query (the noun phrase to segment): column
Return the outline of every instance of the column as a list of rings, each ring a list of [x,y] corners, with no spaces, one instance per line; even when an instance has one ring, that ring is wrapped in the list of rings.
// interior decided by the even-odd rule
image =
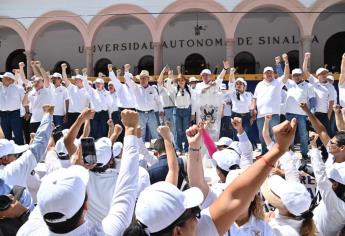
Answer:
[[[85,47],[86,61],[87,72],[88,76],[93,76],[93,52],[92,47]]]
[[[154,51],[154,73],[155,75],[159,75],[162,68],[162,51],[161,42],[155,42],[153,43]]]
[[[234,66],[234,56],[235,58],[234,51],[235,43],[235,39],[226,39],[225,45],[226,47],[226,58],[230,63],[231,66]]]
[[[312,36],[303,36],[305,37],[301,37],[300,48],[299,58],[300,60],[300,67],[302,67],[304,58],[304,54],[307,52],[311,52]]]
[[[25,51],[24,53],[26,56],[26,65],[27,75],[27,79],[30,80],[33,75],[33,72],[30,64],[34,59],[34,52],[32,51]]]

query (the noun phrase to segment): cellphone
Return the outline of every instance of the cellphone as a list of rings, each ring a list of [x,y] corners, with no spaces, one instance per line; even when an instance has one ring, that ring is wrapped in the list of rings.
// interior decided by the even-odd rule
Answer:
[[[96,155],[95,142],[94,138],[90,137],[86,137],[88,138],[82,138],[81,141],[82,152],[84,163],[92,165],[95,164],[97,164],[97,159]]]
[[[52,132],[52,135],[55,143],[61,138],[63,137],[63,132],[62,134],[63,127],[59,125],[57,126],[56,126]]]

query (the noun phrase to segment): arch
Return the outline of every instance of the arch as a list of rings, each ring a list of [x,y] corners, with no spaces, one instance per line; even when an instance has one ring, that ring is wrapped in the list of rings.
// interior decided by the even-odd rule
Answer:
[[[23,62],[26,64],[26,60],[25,50],[23,49],[17,49],[10,53],[11,54],[7,57],[6,62],[6,71],[11,72],[12,72],[13,69],[18,69],[18,66],[19,62]],[[24,71],[26,71],[26,65],[25,66]]]
[[[204,57],[201,54],[195,53],[188,55],[185,60],[184,69],[185,72],[184,73],[188,75],[199,75],[202,70],[202,69],[206,68],[206,61]]]
[[[215,1],[203,0],[199,0],[197,9],[195,6],[196,5],[194,0],[179,0],[174,2],[164,9],[158,17],[157,20],[157,29],[153,39],[154,42],[160,42],[162,38],[164,30],[168,23],[182,12],[188,11],[201,10],[207,12],[227,12],[227,10],[221,5]],[[226,14],[208,13],[213,16],[217,19],[220,24],[222,28],[226,38],[230,35],[228,34],[229,30],[228,24],[231,19],[230,14]],[[175,14],[164,14],[171,12],[179,12]]]
[[[341,3],[345,4],[343,0],[329,0],[325,1],[321,0],[317,0],[310,8],[310,11],[313,12],[322,12],[326,10],[326,9],[330,7]],[[313,13],[315,14],[310,14],[310,18],[309,16],[310,22],[310,29],[309,35],[312,35],[312,31],[313,33],[318,17],[323,13]]]
[[[234,61],[234,65],[236,69],[236,71],[240,74],[255,74],[256,70],[256,61],[254,55],[251,53],[246,51],[242,51],[235,56]]]
[[[345,52],[345,31],[343,31],[332,35],[326,42],[324,49],[324,64],[328,64],[328,69],[332,72],[340,72],[340,67],[342,54]]]
[[[27,39],[27,32],[24,26],[18,21],[14,19],[9,19],[4,16],[4,18],[1,18],[0,16],[0,27],[7,27],[13,30],[18,34],[22,41],[26,50],[30,48],[29,47]]]
[[[54,66],[53,72],[55,73],[56,72],[60,73],[61,75],[62,71],[61,65],[64,63],[67,65],[66,73],[69,77],[72,73],[71,72],[71,67],[69,63],[67,61],[61,60],[62,61],[58,61]]]
[[[255,0],[251,1],[243,1],[234,8],[233,12],[242,12],[231,15],[233,16],[226,25],[229,30],[227,38],[231,39],[235,38],[235,34],[237,26],[241,20],[247,13],[247,12],[251,12],[257,9],[271,7],[269,8],[274,8],[281,11],[288,12],[295,21],[299,29],[301,37],[302,36],[307,34],[304,33],[308,32],[309,20],[306,14],[302,14],[294,13],[292,12],[299,12],[301,11],[306,12],[307,10],[304,5],[297,0],[286,1],[284,0]]]
[[[93,17],[89,24],[90,39],[88,46],[91,46],[99,29],[108,22],[114,19],[121,17],[121,13],[123,17],[124,12],[129,15],[138,19],[146,25],[151,35],[152,39],[156,33],[156,29],[155,18],[144,9],[138,6],[129,4],[119,4],[117,5],[113,5],[104,9],[97,14],[97,16]],[[136,13],[148,13],[146,14],[134,14]],[[119,14],[119,16],[113,15],[115,14]]]
[[[291,70],[296,69],[294,68],[299,68],[299,50],[292,50],[287,53],[289,61],[290,69]]]
[[[142,70],[148,70],[150,75],[154,74],[154,57],[151,55],[145,55],[139,60],[138,65],[138,73],[142,72],[140,71]]]
[[[35,42],[37,38],[40,34],[42,32],[51,25],[58,23],[68,23],[72,25],[80,32],[85,45],[87,46],[89,41],[89,36],[88,32],[87,25],[83,19],[79,16],[71,12],[65,11],[53,11],[42,15],[42,16],[36,19],[31,25],[28,30],[28,40],[29,46],[31,50],[35,48]]]
[[[100,59],[95,63],[94,70],[94,75],[97,76],[100,72],[104,74],[105,75],[107,75],[109,73],[107,67],[108,64],[112,64],[112,61],[110,59],[106,58],[102,58]],[[114,69],[115,71],[115,68]]]

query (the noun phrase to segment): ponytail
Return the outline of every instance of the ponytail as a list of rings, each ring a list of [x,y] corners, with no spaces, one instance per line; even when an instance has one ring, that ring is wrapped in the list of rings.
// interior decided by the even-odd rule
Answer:
[[[313,220],[313,214],[310,210],[302,214],[302,218],[303,220],[302,225],[300,229],[300,235],[303,236],[312,236],[316,235],[316,228],[315,224]]]
[[[134,221],[133,221],[129,227],[124,231],[123,236],[148,236],[148,235],[145,231],[145,226],[138,221],[136,220]]]

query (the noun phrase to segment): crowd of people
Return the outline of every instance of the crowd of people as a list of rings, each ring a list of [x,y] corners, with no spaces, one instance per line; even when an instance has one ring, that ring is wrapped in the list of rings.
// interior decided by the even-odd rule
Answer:
[[[92,82],[87,74],[87,69],[77,70],[71,78],[66,77],[67,64],[61,64],[61,72],[48,73],[39,61],[33,61],[30,65],[34,74],[33,78],[26,78],[23,61],[18,64],[19,68],[1,75],[0,92],[0,112],[1,126],[4,136],[0,141],[0,235],[124,235],[128,236],[169,235],[245,235],[328,236],[345,235],[345,111],[345,53],[342,57],[338,91],[334,87],[334,76],[325,68],[319,68],[314,77],[309,68],[311,54],[306,52],[302,68],[290,69],[287,53],[275,58],[275,67],[264,67],[262,80],[256,86],[254,94],[247,90],[247,80],[238,76],[228,61],[224,61],[221,73],[212,81],[210,69],[203,69],[200,74],[202,81],[182,74],[180,66],[174,70],[165,65],[155,85],[146,69],[136,76],[131,73],[131,66],[127,64],[114,72],[113,65],[108,65],[109,83],[101,75]],[[315,195],[308,190],[302,180],[307,175],[316,182]],[[205,178],[207,169],[214,169],[214,179]],[[254,126],[258,129],[260,146],[253,135]],[[229,72],[229,82],[225,83],[224,78]]]

